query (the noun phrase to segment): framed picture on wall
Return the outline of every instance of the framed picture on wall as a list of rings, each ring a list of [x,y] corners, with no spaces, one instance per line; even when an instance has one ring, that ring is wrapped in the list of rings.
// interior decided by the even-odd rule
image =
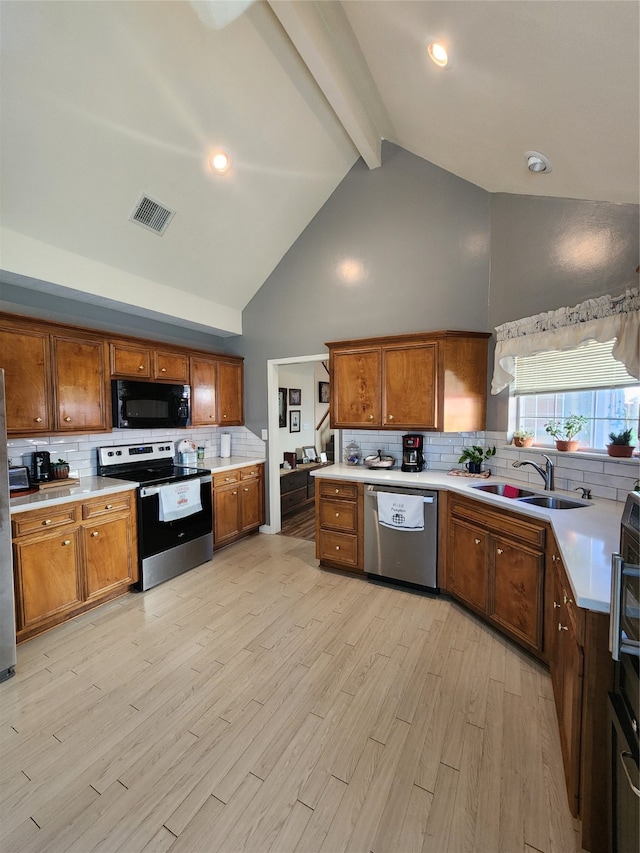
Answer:
[[[289,391],[289,406],[301,405],[301,389],[297,389],[291,388]]]
[[[318,386],[318,403],[330,403],[329,394],[329,389],[330,387],[329,382],[323,381],[319,381]]]
[[[286,427],[287,423],[287,388],[278,388],[278,401],[279,423],[279,428]]]
[[[289,410],[289,431],[293,433],[294,432],[300,432],[300,410]]]

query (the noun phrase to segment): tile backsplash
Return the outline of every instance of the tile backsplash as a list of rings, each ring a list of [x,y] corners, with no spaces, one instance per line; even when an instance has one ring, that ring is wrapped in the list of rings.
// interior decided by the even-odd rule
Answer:
[[[444,471],[461,467],[458,460],[464,448],[475,444],[485,447],[496,446],[496,454],[484,467],[489,469],[494,476],[529,485],[540,491],[545,487],[540,476],[531,466],[515,469],[512,462],[530,459],[544,466],[542,454],[546,453],[555,465],[555,487],[559,490],[571,491],[575,489],[588,488],[594,497],[623,501],[640,475],[640,461],[637,457],[629,459],[614,459],[604,454],[590,453],[562,453],[550,448],[534,447],[522,449],[506,444],[506,433],[489,431],[462,433],[424,433],[425,470]],[[396,458],[396,467],[400,466],[402,458],[402,432],[363,430],[342,430],[342,447],[354,440],[359,446],[363,457],[376,454],[379,450]]]
[[[176,444],[183,439],[191,439],[199,446],[205,446],[205,458],[220,456],[220,435],[225,432],[231,433],[231,452],[233,456],[257,458],[265,458],[266,443],[244,427],[226,427],[222,428],[200,428],[165,430],[116,430],[102,434],[77,435],[28,438],[12,438],[7,441],[7,454],[12,465],[30,465],[33,451],[49,451],[52,461],[62,458],[70,465],[70,475],[80,477],[95,476],[97,472],[97,447],[167,440]]]

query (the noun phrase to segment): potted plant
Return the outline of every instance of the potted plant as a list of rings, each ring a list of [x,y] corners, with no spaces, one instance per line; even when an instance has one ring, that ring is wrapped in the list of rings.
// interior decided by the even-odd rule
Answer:
[[[63,459],[59,458],[55,463],[51,463],[51,469],[52,475],[54,479],[67,479],[69,475],[69,464]]]
[[[632,429],[626,429],[618,433],[610,432],[609,435],[610,443],[607,447],[608,456],[620,458],[630,458],[633,454],[635,447],[632,443]]]
[[[489,448],[485,449],[475,445],[464,449],[458,461],[460,463],[466,462],[466,468],[470,474],[477,474],[481,473],[482,465],[483,461],[490,459],[496,452],[496,447]]]
[[[517,447],[528,447],[533,444],[534,432],[531,430],[523,429],[519,429],[513,432],[513,444]]]
[[[545,431],[554,438],[556,445],[557,451],[576,451],[579,446],[579,441],[573,438],[584,428],[588,421],[584,415],[571,414],[563,421],[551,420],[545,424]]]

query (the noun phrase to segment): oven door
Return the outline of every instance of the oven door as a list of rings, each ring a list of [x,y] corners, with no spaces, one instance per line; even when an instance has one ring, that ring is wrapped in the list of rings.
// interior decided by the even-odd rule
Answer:
[[[640,782],[638,760],[638,737],[629,724],[629,718],[620,696],[609,693],[610,750],[609,754],[612,803],[612,853],[636,853],[640,848]]]
[[[212,532],[212,496],[211,477],[209,476],[199,478],[202,509],[190,515],[168,522],[160,521],[159,491],[160,485],[141,487],[139,491],[139,551],[141,561],[147,558],[194,540]]]
[[[627,562],[618,554],[613,554],[612,559],[611,587],[610,630],[610,649],[614,660],[619,661],[621,653],[628,653],[636,656],[640,656],[640,565]]]

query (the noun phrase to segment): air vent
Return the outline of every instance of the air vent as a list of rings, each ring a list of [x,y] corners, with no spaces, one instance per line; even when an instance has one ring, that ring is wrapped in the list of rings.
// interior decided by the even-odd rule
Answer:
[[[130,217],[130,220],[160,235],[164,233],[175,213],[175,212],[165,207],[158,202],[145,195],[142,195]]]

